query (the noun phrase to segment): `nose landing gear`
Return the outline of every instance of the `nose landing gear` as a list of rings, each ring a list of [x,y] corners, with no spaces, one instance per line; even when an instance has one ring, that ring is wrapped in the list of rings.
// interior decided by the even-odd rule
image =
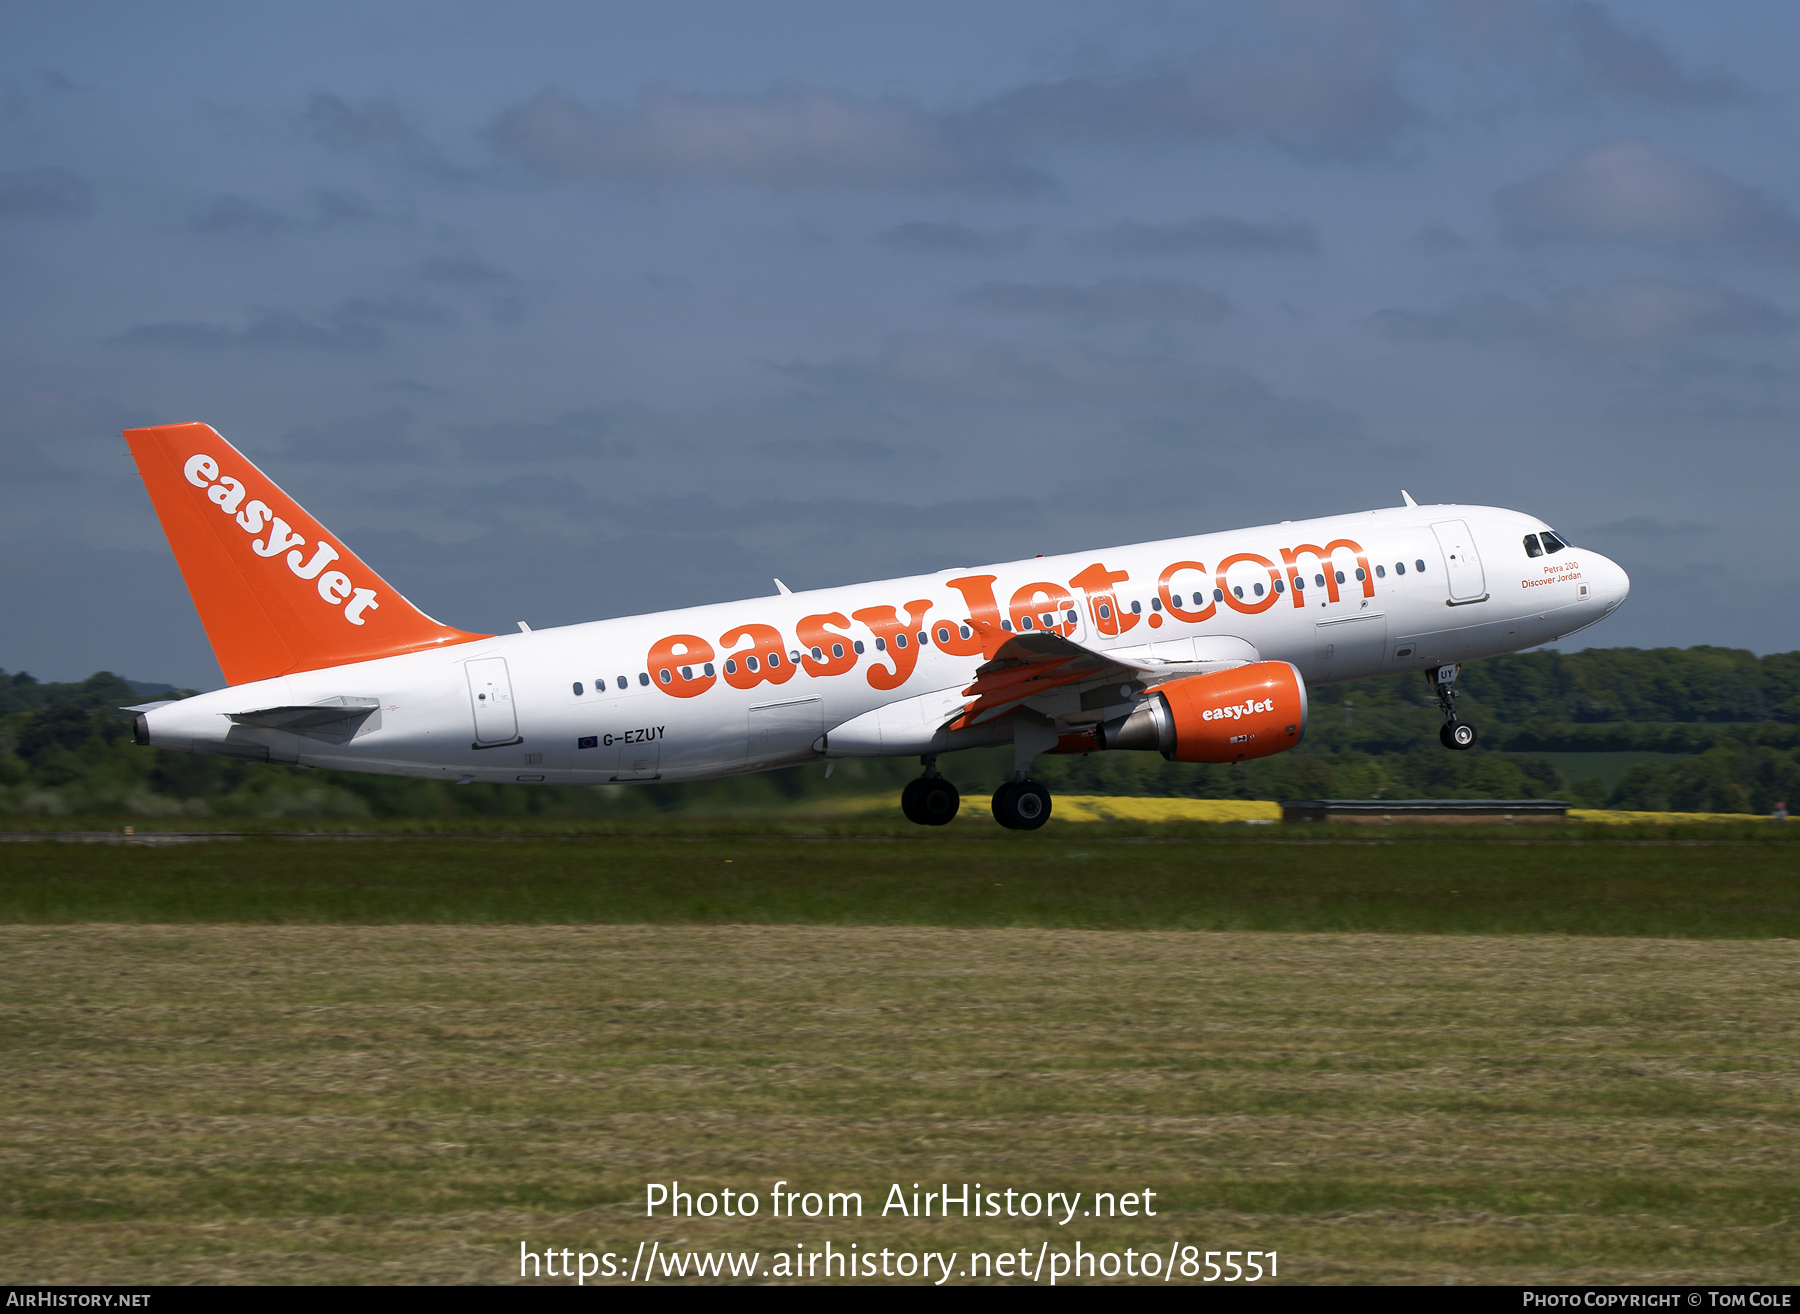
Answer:
[[[1002,784],[995,792],[992,799],[993,814],[997,822],[1005,828],[1017,830],[1034,830],[1045,824],[1049,819],[1052,807],[1050,791],[1040,783],[1027,779],[1016,779]]]
[[[960,804],[960,794],[956,787],[937,773],[934,755],[921,758],[925,770],[922,776],[908,783],[902,792],[901,805],[904,816],[915,824],[938,826],[948,824],[957,814]]]
[[[1454,706],[1459,693],[1453,686],[1461,665],[1445,664],[1426,674],[1433,686],[1438,704],[1445,716],[1445,722],[1439,732],[1440,741],[1446,748],[1461,751],[1472,748],[1478,738],[1474,725],[1459,719]]]

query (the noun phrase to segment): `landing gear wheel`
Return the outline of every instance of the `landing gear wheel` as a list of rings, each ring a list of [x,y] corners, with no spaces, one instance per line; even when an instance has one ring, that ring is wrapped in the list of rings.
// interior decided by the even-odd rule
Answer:
[[[915,782],[922,786],[916,797],[916,807],[919,814],[915,819],[926,825],[939,826],[947,824],[956,816],[960,806],[960,794],[955,785],[940,777]]]
[[[1471,748],[1477,740],[1476,728],[1470,723],[1458,721],[1446,724],[1440,728],[1440,739],[1444,746],[1451,749],[1461,751]]]
[[[1006,828],[1016,830],[1035,830],[1047,822],[1052,811],[1051,796],[1047,788],[1035,781],[1007,781],[994,792],[992,803],[993,815],[998,823]]]
[[[956,815],[960,806],[960,794],[954,785],[940,776],[911,780],[903,790],[901,801],[903,814],[916,824],[938,826],[948,824]]]

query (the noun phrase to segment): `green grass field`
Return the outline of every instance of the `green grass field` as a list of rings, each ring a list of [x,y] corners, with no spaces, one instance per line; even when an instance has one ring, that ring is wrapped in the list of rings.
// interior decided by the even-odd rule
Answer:
[[[1331,833],[1225,826],[1138,828],[1096,825],[1015,836],[993,827],[779,836],[697,824],[681,835],[627,833],[548,839],[519,835],[481,838],[301,839],[264,836],[171,845],[15,842],[0,847],[0,922],[590,924],[796,924],[1592,935],[1800,938],[1800,835],[1764,825],[1749,838],[1656,839],[1600,828],[1590,837],[1520,828],[1489,833],[1331,828]]]
[[[637,1244],[774,1253],[836,1245],[950,1252],[1051,1247],[1276,1249],[1283,1282],[1792,1282],[1800,1194],[1800,848],[1776,827],[1292,833],[1277,827],[1087,825],[1020,836],[977,825],[933,833],[856,818],[782,836],[739,822],[614,829],[553,839],[497,830],[480,839],[253,837],[178,844],[0,843],[0,1253],[14,1282],[516,1282],[519,1244],[632,1254]],[[888,1186],[968,1181],[1032,1191],[1158,1191],[1155,1220],[879,1218]],[[677,1179],[688,1189],[860,1191],[861,1222],[644,1218],[644,1183]]]

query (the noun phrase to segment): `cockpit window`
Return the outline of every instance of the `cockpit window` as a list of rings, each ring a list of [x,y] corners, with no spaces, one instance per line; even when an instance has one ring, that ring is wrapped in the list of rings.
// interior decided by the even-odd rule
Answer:
[[[1566,545],[1552,532],[1546,531],[1541,534],[1544,550],[1551,555],[1563,551]]]
[[[1528,534],[1524,536],[1523,542],[1527,557],[1536,558],[1543,555],[1543,551],[1536,534]]]

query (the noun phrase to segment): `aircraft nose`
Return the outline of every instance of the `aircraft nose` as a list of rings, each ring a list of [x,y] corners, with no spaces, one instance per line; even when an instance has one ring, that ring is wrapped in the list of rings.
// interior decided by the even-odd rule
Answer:
[[[1630,591],[1630,580],[1626,571],[1611,559],[1595,556],[1590,556],[1599,594],[1606,614],[1610,614],[1626,600]]]

